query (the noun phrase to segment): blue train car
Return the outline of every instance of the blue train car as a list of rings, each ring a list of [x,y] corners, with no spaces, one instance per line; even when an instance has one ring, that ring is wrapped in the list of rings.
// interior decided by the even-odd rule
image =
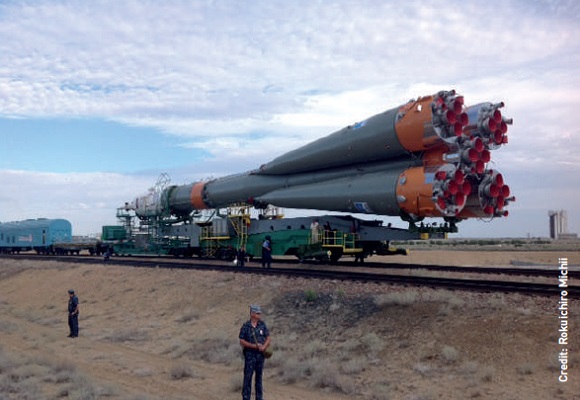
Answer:
[[[52,251],[54,243],[70,243],[72,240],[72,227],[70,221],[63,219],[46,219],[42,218],[14,222],[0,223],[0,252],[12,253],[22,251],[35,250],[40,253],[47,253]]]

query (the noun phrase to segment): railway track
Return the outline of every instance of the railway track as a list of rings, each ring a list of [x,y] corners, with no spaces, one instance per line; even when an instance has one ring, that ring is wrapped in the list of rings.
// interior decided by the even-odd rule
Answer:
[[[356,264],[353,262],[347,262],[343,265],[377,269],[398,270],[423,270],[449,272],[469,273],[488,274],[498,274],[503,275],[549,277],[557,276],[557,271],[553,269],[546,269],[535,267],[490,267],[468,266],[452,266],[425,264],[382,263],[366,262],[363,264]]]
[[[387,263],[368,261],[362,263],[356,263],[352,261],[342,260],[337,264],[325,264],[318,262],[302,262],[301,265],[312,267],[318,267],[322,265],[327,265],[354,268],[358,268],[384,270],[422,270],[438,272],[443,272],[477,274],[507,275],[516,276],[551,277],[556,277],[558,273],[556,269],[552,268],[542,268],[542,266],[534,266],[494,267],[470,266],[435,265],[431,264]],[[122,262],[127,259],[136,260],[161,260],[168,263],[186,263],[197,264],[206,262],[211,263],[211,262],[218,263],[221,267],[228,261],[222,260],[216,260],[193,258],[189,259],[153,256],[137,256],[123,257],[113,257],[114,262]],[[83,259],[92,257],[102,261],[102,258],[85,255],[83,256],[48,256],[33,254],[22,254],[20,255],[0,255],[7,257],[29,257],[36,259],[43,257],[53,260],[59,257],[63,261],[70,261],[72,257],[78,257]],[[300,262],[296,259],[275,259],[275,265],[296,265]],[[579,266],[570,265],[569,268],[580,268]]]
[[[544,270],[533,268],[497,268],[394,264],[385,265],[376,263],[364,263],[364,269],[370,268],[378,271],[386,268],[397,269],[421,269],[454,272],[540,276],[540,277],[551,276],[555,279],[553,283],[541,283],[495,279],[478,279],[439,277],[393,274],[387,274],[379,272],[360,272],[342,268],[321,269],[319,265],[314,264],[308,265],[301,264],[301,268],[285,267],[291,263],[281,263],[270,269],[251,266],[240,268],[223,261],[194,259],[195,260],[131,257],[116,257],[108,262],[113,265],[122,265],[134,267],[203,270],[211,270],[229,272],[315,279],[367,282],[383,283],[414,286],[421,286],[454,290],[464,290],[486,292],[512,292],[549,296],[560,296],[562,290],[567,290],[569,298],[580,298],[580,286],[572,285],[565,289],[558,287],[558,270]],[[6,255],[1,258],[42,260],[75,263],[92,264],[104,264],[101,257],[77,256]]]

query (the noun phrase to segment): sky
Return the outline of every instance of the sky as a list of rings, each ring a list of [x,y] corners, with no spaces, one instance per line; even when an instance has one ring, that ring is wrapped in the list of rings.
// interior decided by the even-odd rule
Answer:
[[[459,233],[450,237],[548,237],[548,211],[566,209],[570,232],[580,232],[580,125],[575,119],[580,109],[580,1],[506,0],[429,2],[412,0],[296,1],[122,1],[0,0],[0,222],[35,218],[65,218],[71,221],[74,235],[99,234],[102,225],[116,224],[116,209],[151,188],[161,173],[169,174],[172,184],[184,184],[251,170],[277,156],[354,123],[418,97],[453,89],[465,96],[466,104],[505,101],[504,115],[514,118],[507,145],[492,152],[491,168],[500,170],[515,197],[507,218],[462,221]],[[401,227],[406,225],[396,217],[377,217]]]

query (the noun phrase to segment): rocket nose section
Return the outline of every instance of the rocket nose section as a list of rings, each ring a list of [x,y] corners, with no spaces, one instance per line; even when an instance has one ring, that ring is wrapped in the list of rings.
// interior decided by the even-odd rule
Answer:
[[[160,208],[159,198],[159,194],[153,190],[142,196],[138,197],[134,200],[132,210],[134,210],[137,215],[142,216],[151,216],[158,215]]]

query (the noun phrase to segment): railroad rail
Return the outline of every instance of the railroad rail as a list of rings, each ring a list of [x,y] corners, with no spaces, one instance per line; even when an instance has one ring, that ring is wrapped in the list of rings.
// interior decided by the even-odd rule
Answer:
[[[217,262],[213,260],[199,260],[195,261],[179,259],[116,257],[107,263],[107,265],[121,265],[134,267],[151,268],[206,270],[229,272],[315,279],[369,282],[438,288],[443,288],[453,290],[465,290],[485,292],[512,292],[550,296],[560,296],[562,289],[558,285],[556,270],[543,270],[543,273],[550,273],[554,278],[554,283],[540,283],[490,279],[466,279],[442,277],[429,277],[363,272],[335,269],[320,269],[313,265],[303,268],[291,268],[279,266],[268,269],[251,266],[240,268],[231,263]],[[84,256],[76,257],[72,256],[10,255],[1,255],[2,258],[45,260],[74,263],[99,264],[105,264],[101,258]],[[434,266],[397,264],[394,268],[435,269],[442,271],[465,272],[480,272],[478,267],[472,267]],[[570,285],[566,288],[569,298],[580,298],[580,286]],[[491,273],[502,274],[503,268],[485,268]],[[508,268],[509,273],[514,274],[518,268]],[[529,269],[526,274],[534,275]],[[364,264],[365,268],[374,267]]]
[[[552,277],[557,276],[558,271],[555,267],[551,268],[545,268],[541,265],[532,266],[528,265],[505,267],[463,266],[441,265],[428,264],[386,263],[370,261],[366,261],[363,263],[357,263],[353,261],[343,260],[338,263],[329,265],[345,267],[372,269],[395,270],[423,270],[439,272],[491,274],[496,275],[528,276],[539,277]],[[192,259],[161,256],[126,256],[133,260],[160,260],[171,263],[184,263],[189,262],[193,264],[207,262],[211,262],[210,259],[191,258]],[[276,265],[288,265],[299,264],[312,267],[323,265],[319,262],[301,262],[296,259],[275,259]],[[8,254],[0,256],[7,257],[29,257],[33,259],[37,259],[45,256],[36,254],[30,253],[15,255]],[[568,265],[571,272],[577,271],[580,276],[580,266],[576,265]],[[116,263],[127,258],[125,256],[117,257],[112,258]],[[213,260],[223,267],[225,260]],[[71,261],[71,256],[64,255],[63,261]],[[55,260],[55,256],[48,256],[48,259]],[[81,258],[93,256],[87,255],[80,255]]]
[[[448,272],[465,273],[493,274],[506,275],[534,276],[539,277],[552,277],[557,275],[557,270],[538,267],[491,267],[469,266],[454,266],[444,265],[422,264],[387,263],[366,262],[362,264],[356,264],[352,262],[341,263],[341,265],[357,266],[367,268],[402,270],[406,269],[417,270],[422,270]],[[572,264],[569,268],[575,268]]]

